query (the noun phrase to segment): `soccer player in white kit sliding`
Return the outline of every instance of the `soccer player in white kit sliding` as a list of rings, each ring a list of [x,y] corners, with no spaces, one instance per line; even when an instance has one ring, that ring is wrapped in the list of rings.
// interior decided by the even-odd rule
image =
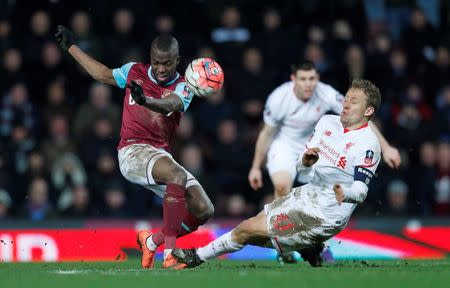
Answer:
[[[313,63],[309,61],[305,61],[292,68],[291,81],[284,83],[273,91],[269,96],[266,103],[264,114],[264,126],[259,135],[256,145],[252,166],[249,172],[248,179],[251,187],[256,191],[263,186],[261,167],[267,155],[267,168],[274,187],[274,198],[278,199],[286,195],[291,189],[296,178],[297,172],[295,168],[297,159],[318,120],[328,111],[339,114],[342,110],[343,95],[329,85],[319,81],[319,76]],[[390,145],[375,126],[371,124],[380,143],[385,161],[391,167],[398,167],[401,160],[397,149]],[[278,261],[286,263],[296,263],[295,256],[291,253],[279,254]],[[300,175],[298,179],[301,183],[305,182]]]
[[[312,135],[304,146],[304,150],[296,166],[299,174],[309,181],[306,185],[292,189],[288,195],[266,205],[258,215],[242,222],[236,228],[203,247],[196,249],[174,249],[172,254],[179,264],[184,263],[188,267],[195,267],[208,260],[218,256],[240,250],[247,244],[274,248],[280,253],[297,250],[313,266],[321,266],[320,253],[323,247],[323,242],[337,234],[345,228],[356,205],[364,201],[368,191],[368,186],[380,162],[381,148],[376,135],[368,123],[379,108],[381,96],[378,88],[368,80],[353,80],[344,98],[343,109],[339,116],[331,115],[323,115],[316,126]]]

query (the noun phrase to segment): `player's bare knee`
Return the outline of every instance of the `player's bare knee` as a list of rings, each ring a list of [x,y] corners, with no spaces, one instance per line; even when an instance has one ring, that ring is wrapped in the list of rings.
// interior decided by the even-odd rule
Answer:
[[[202,201],[198,201],[195,205],[195,215],[198,219],[206,222],[209,219],[213,216],[214,212],[214,207],[210,200],[208,199],[202,199]]]
[[[290,184],[281,182],[274,185],[275,194],[279,196],[283,196],[288,194],[290,188]]]
[[[187,176],[186,172],[182,169],[178,167],[173,167],[175,168],[172,168],[169,174],[169,183],[173,183],[183,186],[186,186]]]

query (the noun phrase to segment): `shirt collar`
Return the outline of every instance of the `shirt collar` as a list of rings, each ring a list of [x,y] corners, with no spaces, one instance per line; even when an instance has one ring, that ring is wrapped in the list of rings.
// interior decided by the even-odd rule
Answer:
[[[356,128],[351,130],[346,128],[344,128],[344,133],[345,133],[356,130],[362,129],[366,127],[368,127],[369,123],[368,125],[368,122]]]
[[[160,85],[154,77],[152,72],[152,68],[151,65],[148,69],[148,75],[150,79],[150,80],[159,85]],[[178,72],[176,72],[175,77],[167,83],[163,84],[164,86],[168,86],[172,84],[176,81],[177,81],[180,76]]]

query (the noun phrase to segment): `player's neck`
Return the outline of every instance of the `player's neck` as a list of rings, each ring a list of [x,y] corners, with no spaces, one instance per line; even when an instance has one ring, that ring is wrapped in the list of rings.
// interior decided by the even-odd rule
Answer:
[[[368,126],[368,121],[364,120],[359,122],[347,125],[343,125],[344,129],[344,133],[349,131],[356,130],[364,128]]]

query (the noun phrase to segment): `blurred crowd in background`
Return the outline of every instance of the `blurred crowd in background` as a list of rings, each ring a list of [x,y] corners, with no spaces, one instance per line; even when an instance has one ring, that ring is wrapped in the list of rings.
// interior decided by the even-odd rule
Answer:
[[[185,1],[108,0],[50,1],[0,0],[0,218],[39,220],[98,217],[105,218],[161,217],[161,200],[148,190],[127,182],[118,171],[116,147],[120,130],[123,90],[95,82],[59,48],[53,37],[57,24],[65,25],[75,33],[79,47],[112,69],[131,61],[149,62],[149,47],[154,35],[171,32],[180,42],[182,62],[178,70],[183,74],[187,63],[197,57],[212,57],[221,64],[225,72],[225,89],[209,99],[195,98],[182,119],[172,146],[174,158],[199,179],[215,204],[216,218],[252,216],[272,199],[272,186],[268,177],[262,190],[254,192],[246,181],[260,127],[265,100],[273,89],[289,79],[291,64],[307,59],[314,62],[322,80],[345,94],[351,78],[368,78],[382,90],[382,106],[375,121],[392,145],[400,149],[404,161],[398,171],[381,164],[365,203],[355,213],[367,216],[450,216],[450,0],[444,0],[302,0],[270,1],[266,0],[216,1],[197,0]]]

